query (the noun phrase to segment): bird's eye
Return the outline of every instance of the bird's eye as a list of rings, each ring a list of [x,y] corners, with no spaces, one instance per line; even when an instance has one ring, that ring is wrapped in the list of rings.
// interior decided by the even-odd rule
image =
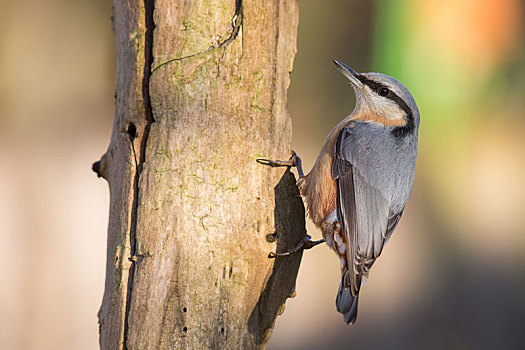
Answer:
[[[388,95],[390,91],[388,88],[383,87],[379,89],[379,95],[384,97]]]

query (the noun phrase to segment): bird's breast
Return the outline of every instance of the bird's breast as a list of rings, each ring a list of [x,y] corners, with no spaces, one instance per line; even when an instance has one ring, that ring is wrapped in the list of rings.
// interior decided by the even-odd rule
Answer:
[[[349,117],[338,124],[330,133],[326,139],[315,163],[312,169],[304,178],[304,184],[300,187],[301,193],[306,199],[309,215],[316,226],[321,228],[323,223],[330,214],[336,209],[337,199],[337,189],[335,180],[332,177],[332,165],[333,161],[335,144],[340,131],[342,130],[349,120]]]

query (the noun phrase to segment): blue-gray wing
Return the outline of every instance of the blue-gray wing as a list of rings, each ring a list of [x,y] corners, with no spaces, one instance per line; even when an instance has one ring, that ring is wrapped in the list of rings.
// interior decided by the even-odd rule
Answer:
[[[373,166],[374,160],[372,155],[362,162],[356,161],[349,150],[360,146],[355,143],[355,138],[351,136],[352,130],[345,128],[340,134],[337,140],[332,168],[332,175],[337,184],[338,198],[337,206],[339,219],[344,232],[345,240],[350,247],[346,252],[348,270],[343,279],[344,287],[351,289],[352,295],[356,296],[359,291],[363,275],[367,276],[370,269],[377,257],[381,254],[384,244],[394,230],[403,211],[393,212],[392,207],[392,202],[388,193],[377,186],[377,178],[370,180],[367,175],[370,171],[363,171],[359,167],[368,166]]]

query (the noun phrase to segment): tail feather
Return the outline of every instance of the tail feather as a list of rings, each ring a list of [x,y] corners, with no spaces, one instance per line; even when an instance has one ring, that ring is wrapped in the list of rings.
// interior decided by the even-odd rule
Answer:
[[[344,288],[343,279],[340,284],[339,289],[336,300],[337,311],[343,314],[343,317],[346,324],[354,324],[357,318],[358,302],[358,294],[353,298],[350,288]]]

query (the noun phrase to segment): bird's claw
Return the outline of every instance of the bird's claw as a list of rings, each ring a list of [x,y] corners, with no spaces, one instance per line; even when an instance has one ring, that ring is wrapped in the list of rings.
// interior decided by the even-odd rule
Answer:
[[[293,150],[291,150],[291,152],[292,156],[291,156],[290,160],[294,161],[295,164],[298,158],[297,153]]]
[[[281,256],[285,256],[290,255],[299,251],[306,250],[311,248],[321,243],[325,242],[325,240],[323,239],[315,241],[311,241],[311,236],[307,234],[299,243],[299,244],[287,251],[280,253],[269,252],[268,258],[275,258]]]
[[[256,159],[256,162],[260,164],[265,165],[272,167],[296,167],[297,165],[297,161],[298,157],[295,151],[292,150],[292,155],[288,161],[276,160],[263,159],[263,158]]]

